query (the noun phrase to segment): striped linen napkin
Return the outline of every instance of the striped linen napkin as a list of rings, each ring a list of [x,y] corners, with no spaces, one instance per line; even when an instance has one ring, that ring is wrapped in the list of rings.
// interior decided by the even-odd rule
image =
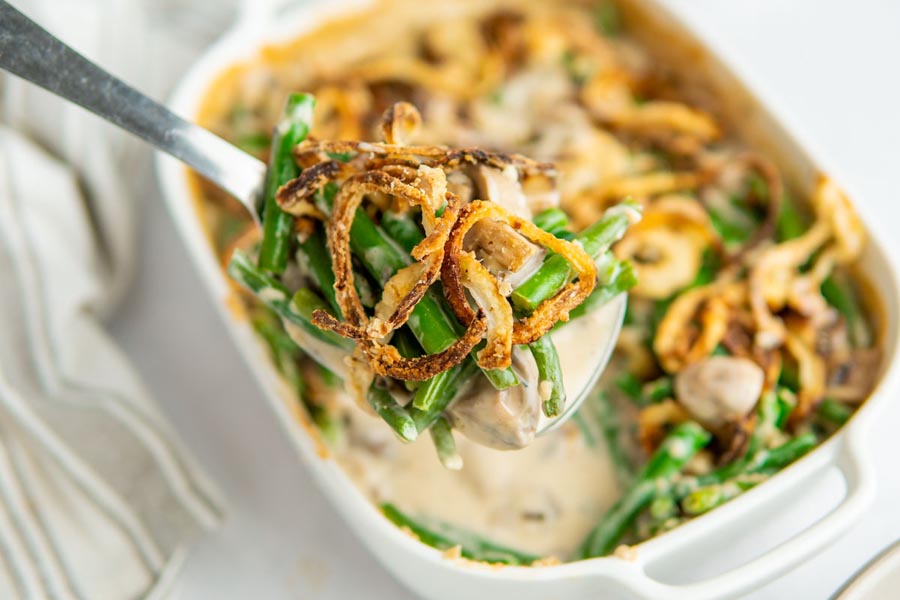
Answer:
[[[129,280],[134,261],[136,226],[132,199],[135,168],[146,168],[147,154],[103,122],[20,81],[7,77],[0,84],[0,203],[0,598],[59,598],[112,599],[162,597],[166,594],[190,543],[220,521],[219,503],[207,480],[187,456],[128,363],[104,331],[102,320],[115,306]],[[165,22],[138,3],[113,0],[33,0],[14,2],[26,14],[105,67],[146,89],[173,75],[144,68],[148,39],[156,46],[165,40],[153,24]],[[157,76],[156,82],[140,81],[141,73]]]

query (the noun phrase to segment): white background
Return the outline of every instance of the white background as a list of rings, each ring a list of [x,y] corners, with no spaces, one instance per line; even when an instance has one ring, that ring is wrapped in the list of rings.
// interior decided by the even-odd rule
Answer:
[[[228,499],[228,520],[221,530],[199,541],[188,559],[177,584],[182,598],[248,599],[411,598],[363,549],[313,484],[230,343],[151,184],[142,205],[143,228],[141,268],[133,289],[111,327],[190,448],[218,483]],[[863,213],[900,260],[900,0],[668,0],[669,4],[723,41],[729,57],[777,102],[788,123],[834,167],[834,175],[852,191]],[[900,453],[900,404],[883,411],[869,438],[880,483],[877,499],[869,514],[832,547],[803,566],[752,594],[752,598],[826,598],[867,559],[900,536],[900,477],[895,462]],[[792,508],[799,519],[807,509],[806,498]],[[766,540],[754,538],[738,543],[764,545]]]

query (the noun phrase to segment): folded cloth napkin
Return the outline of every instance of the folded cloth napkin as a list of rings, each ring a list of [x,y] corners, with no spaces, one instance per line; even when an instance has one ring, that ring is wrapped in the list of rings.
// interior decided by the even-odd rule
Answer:
[[[0,598],[51,598],[120,599],[164,596],[189,543],[220,520],[218,505],[208,483],[178,443],[128,363],[102,328],[101,317],[112,309],[129,279],[134,253],[134,192],[126,185],[139,165],[126,137],[95,118],[8,76],[0,82],[0,101],[4,126],[0,126],[0,455]],[[138,73],[142,34],[138,3],[109,0],[15,2],[27,14],[83,52],[116,73]]]

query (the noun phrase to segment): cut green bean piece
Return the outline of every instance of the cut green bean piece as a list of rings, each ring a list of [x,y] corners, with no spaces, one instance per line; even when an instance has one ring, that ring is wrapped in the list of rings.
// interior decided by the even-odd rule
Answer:
[[[436,395],[435,402],[425,410],[418,409],[413,406],[408,409],[415,423],[419,434],[433,425],[436,420],[441,417],[478,369],[477,365],[472,360],[467,360],[443,373],[447,378],[442,386],[442,394]]]
[[[431,437],[440,461],[445,468],[452,470],[460,470],[463,466],[463,462],[461,457],[457,452],[455,440],[449,423],[445,417],[440,417],[432,426],[429,431]]]
[[[423,355],[423,350],[407,327],[403,327],[395,332],[391,340],[391,342],[397,349],[401,356],[405,358],[413,358]],[[403,384],[407,391],[413,392],[420,386],[420,382],[412,381],[403,381]]]
[[[727,220],[719,211],[708,209],[710,220],[713,227],[722,239],[726,246],[732,246],[741,244],[747,241],[752,233],[752,230],[741,223],[738,223]]]
[[[574,275],[574,270],[562,255],[554,254],[546,258],[541,267],[515,290],[511,296],[511,301],[518,312],[530,315],[544,300],[552,297],[569,282]],[[601,219],[577,235],[575,239],[590,256],[597,259],[616,241],[624,235],[635,214],[639,214],[639,207],[632,203],[624,203],[608,210]]]
[[[609,396],[603,392],[599,392],[595,397],[590,407],[594,413],[596,423],[602,434],[611,461],[614,467],[619,485],[624,488],[631,484],[635,476],[634,465],[622,443],[620,435],[621,429],[621,422],[619,412],[615,409]]]
[[[272,145],[265,186],[265,202],[263,212],[262,236],[259,253],[258,264],[262,270],[277,274],[283,273],[287,264],[291,243],[294,237],[294,217],[280,209],[276,201],[277,189],[300,174],[300,170],[294,159],[293,148],[305,139],[311,126],[315,101],[312,95],[304,94],[290,94],[287,100],[280,119],[272,137]]]
[[[787,241],[801,236],[807,230],[807,223],[805,218],[796,205],[796,204],[788,194],[784,194],[781,201],[781,205],[776,223],[776,235],[779,242]]]
[[[330,411],[312,401],[309,395],[308,387],[300,372],[298,362],[303,356],[302,350],[284,330],[277,314],[265,306],[254,311],[251,321],[254,329],[267,344],[274,364],[294,392],[325,440],[330,443],[336,443],[342,432],[340,421],[334,418]]]
[[[550,418],[558,416],[562,411],[566,401],[566,394],[564,386],[562,369],[556,348],[549,335],[545,335],[528,345],[535,362],[538,372],[538,393],[542,400],[542,409],[545,415]]]
[[[558,208],[549,208],[535,215],[533,219],[533,223],[543,230],[554,235],[566,232],[569,224],[568,215],[562,210]]]
[[[419,225],[411,218],[406,214],[397,213],[389,210],[382,213],[381,225],[388,235],[407,253],[411,253],[416,246],[424,239],[424,233]]]
[[[644,399],[647,404],[653,404],[661,402],[666,399],[670,398],[674,398],[674,381],[672,377],[664,376],[650,382],[644,385],[642,390]]]
[[[438,550],[445,551],[459,547],[461,556],[476,561],[514,565],[527,566],[540,559],[540,557],[509,548],[487,540],[477,534],[434,519],[413,518],[403,513],[394,504],[384,503],[379,507],[386,518],[399,528],[406,530],[415,535],[421,542]]]
[[[851,344],[856,348],[866,348],[872,345],[872,334],[868,325],[858,294],[849,278],[836,273],[824,281],[821,287],[822,294],[828,303],[840,312],[846,323]]]
[[[604,306],[618,296],[635,286],[638,282],[637,275],[631,262],[623,261],[618,263],[614,276],[605,285],[598,285],[587,299],[570,312],[570,322]]]
[[[838,402],[830,398],[826,398],[821,402],[817,408],[817,414],[824,419],[837,426],[841,426],[847,422],[852,416],[853,410],[845,404]]]
[[[388,390],[378,386],[373,383],[368,390],[367,399],[370,405],[381,418],[386,422],[403,442],[412,442],[416,440],[418,433],[415,422],[409,414],[395,399]]]
[[[657,495],[660,482],[665,483],[681,470],[691,457],[709,442],[711,435],[696,423],[686,422],[675,427],[668,435],[639,474],[631,488],[612,506],[595,529],[589,534],[579,550],[579,557],[584,559],[606,555],[613,550],[638,513],[649,505]]]
[[[621,18],[617,5],[611,0],[603,0],[594,7],[594,22],[596,27],[601,34],[607,37],[615,37],[620,34],[622,29]]]
[[[649,507],[650,516],[655,520],[660,521],[664,521],[675,516],[677,508],[677,504],[674,499],[670,494],[663,493],[654,498]]]
[[[304,297],[308,302],[303,313],[293,304],[288,290],[277,280],[259,269],[245,252],[237,250],[229,263],[228,274],[235,281],[257,296],[264,304],[273,310],[281,317],[296,325],[312,336],[343,350],[349,351],[353,349],[353,342],[331,332],[322,330],[311,323],[311,312],[319,308],[327,309],[327,305],[310,291],[311,297]]]
[[[635,375],[629,371],[625,371],[616,377],[614,381],[615,386],[632,402],[639,406],[644,406],[643,391],[643,385],[640,379]]]
[[[441,327],[442,333],[445,325],[449,328],[452,343],[457,337],[457,322],[451,319],[441,302],[430,291],[417,305],[410,317],[408,324],[428,354],[433,354],[444,350],[450,344],[440,347],[426,343],[426,331],[416,330],[419,322],[427,323],[432,327]],[[400,254],[400,250],[396,249],[395,244],[408,253],[414,247],[424,238],[420,229],[409,216],[386,211],[382,224],[390,237],[383,240],[389,249],[397,254],[397,259],[392,262],[402,262],[404,267],[409,258]],[[519,381],[511,368],[482,371],[496,389],[502,390],[517,386]],[[366,215],[358,212],[354,224],[354,229],[359,221],[368,221],[360,229],[366,229],[366,237],[371,238],[378,232],[385,236]],[[416,406],[427,406],[425,399],[419,399]],[[479,348],[475,348],[471,355],[474,360]],[[351,246],[355,253],[365,248],[354,248],[351,240]]]
[[[253,154],[261,153],[269,149],[272,143],[271,136],[265,133],[252,133],[239,136],[236,141],[237,146],[246,152]]]
[[[757,478],[739,478],[722,484],[716,484],[697,489],[684,498],[681,503],[682,508],[687,515],[694,516],[703,514],[722,505],[763,481]]]
[[[816,447],[819,438],[813,433],[806,433],[797,436],[777,447],[761,452],[748,467],[748,473],[758,473],[782,469],[802,457]]]
[[[299,243],[298,256],[302,257],[310,277],[331,308],[333,313],[339,317],[343,317],[336,299],[336,293],[334,289],[335,277],[332,269],[331,256],[328,250],[325,233],[318,225],[313,232],[303,241]]]
[[[452,368],[441,373],[430,379],[421,383],[417,388],[412,402],[412,406],[419,410],[428,411],[434,406],[441,404],[445,395],[449,393],[451,383],[456,375]]]

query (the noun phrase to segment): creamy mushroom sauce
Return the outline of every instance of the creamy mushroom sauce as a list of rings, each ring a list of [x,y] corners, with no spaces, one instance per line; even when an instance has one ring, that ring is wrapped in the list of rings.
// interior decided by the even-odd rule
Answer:
[[[567,0],[539,2],[452,0],[422,6],[420,0],[384,0],[375,8],[326,25],[294,43],[265,49],[256,60],[229,69],[212,86],[199,113],[200,122],[264,158],[267,148],[266,136],[288,91],[302,90],[314,93],[319,101],[313,135],[325,139],[376,139],[377,116],[387,105],[402,99],[417,104],[425,120],[422,143],[495,148],[557,162],[563,174],[559,195],[539,190],[524,190],[530,202],[551,207],[561,200],[577,228],[596,219],[605,200],[630,194],[653,206],[666,207],[694,225],[710,218],[700,209],[700,219],[684,205],[700,206],[697,196],[683,193],[699,186],[695,174],[677,172],[678,153],[697,151],[690,136],[660,139],[677,156],[674,160],[632,142],[659,121],[702,138],[718,135],[706,119],[679,102],[685,100],[715,114],[715,104],[702,89],[680,89],[673,74],[661,69],[625,31],[608,36],[606,2]],[[520,451],[500,453],[456,435],[464,466],[460,472],[441,468],[426,436],[408,447],[399,443],[381,421],[367,414],[309,364],[303,366],[311,396],[305,399],[314,416],[325,411],[340,427],[327,433],[329,451],[373,502],[390,501],[409,513],[432,515],[523,551],[566,558],[620,493],[609,452],[594,418],[571,421]],[[630,429],[618,436],[629,454],[644,458],[667,422],[684,418],[684,409],[670,399],[647,409],[626,402],[614,384],[619,375],[637,376],[642,384],[661,372],[642,328],[632,324],[625,329],[601,387],[612,390],[614,404],[625,422],[641,429],[639,449]],[[638,323],[652,321],[660,299],[685,288],[702,267],[700,250],[689,235],[668,230],[659,233],[663,253],[630,246],[645,275],[630,317]],[[592,359],[591,350],[611,329],[617,308],[612,305],[553,334],[569,380],[587,377]],[[226,258],[248,224],[239,206],[203,182],[201,211],[218,249]],[[753,219],[728,200],[741,186],[747,170],[739,165],[724,168],[717,184],[703,187],[703,206],[723,219],[751,229]],[[865,397],[879,365],[876,349],[853,355],[862,377],[850,376],[839,388],[850,408]],[[506,60],[515,64],[515,43],[528,45],[530,66],[504,73],[485,49],[484,34],[512,48]],[[729,161],[740,155],[742,147],[727,137],[711,147],[701,142],[701,159]],[[616,76],[645,81],[652,101],[624,96]],[[715,457],[703,450],[687,468],[693,474],[708,471]],[[677,519],[649,531],[639,529],[638,540],[677,524]],[[653,262],[677,257],[666,269]],[[504,28],[524,21],[524,28]],[[609,82],[601,76],[609,68]]]
[[[340,464],[374,502],[391,501],[412,514],[431,515],[482,534],[497,542],[537,555],[563,557],[570,555],[590,528],[617,497],[619,490],[604,445],[588,446],[577,425],[571,422],[537,439],[524,449],[504,452],[488,448],[457,435],[457,446],[464,463],[461,471],[446,470],[436,461],[430,440],[424,436],[411,445],[400,445],[381,421],[357,410],[347,414],[350,422],[347,444],[337,455]]]

